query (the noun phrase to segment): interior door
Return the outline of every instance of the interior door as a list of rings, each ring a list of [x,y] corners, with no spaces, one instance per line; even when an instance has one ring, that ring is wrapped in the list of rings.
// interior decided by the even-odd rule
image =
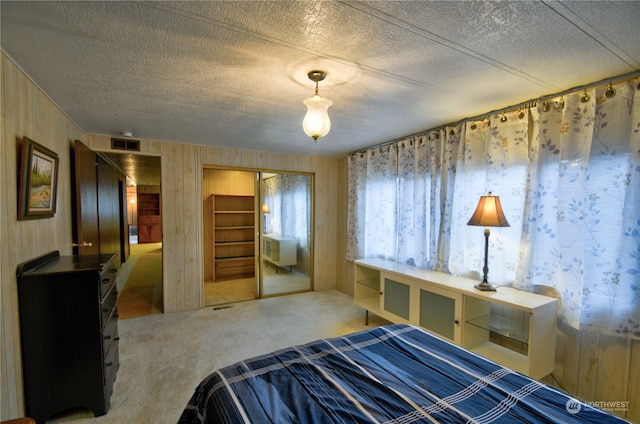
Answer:
[[[80,141],[76,140],[75,143],[74,167],[75,177],[75,215],[74,254],[81,255],[96,254],[100,254],[98,217],[97,166],[97,156],[95,152],[90,149]]]

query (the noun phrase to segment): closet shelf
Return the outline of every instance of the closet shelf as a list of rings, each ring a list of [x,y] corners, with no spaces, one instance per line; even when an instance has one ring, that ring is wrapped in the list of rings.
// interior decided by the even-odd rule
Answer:
[[[254,212],[253,210],[249,211],[245,210],[218,210],[213,213],[218,214],[253,214]]]
[[[221,262],[241,261],[250,259],[253,260],[254,258],[254,256],[239,256],[235,257],[224,257],[216,258],[216,261]]]
[[[247,229],[252,229],[256,227],[253,225],[240,225],[238,226],[219,226],[215,227],[216,232],[217,231],[228,230]]]
[[[236,241],[232,241],[216,242],[215,245],[216,246],[220,247],[221,246],[244,245],[254,244],[254,240],[238,240]]]

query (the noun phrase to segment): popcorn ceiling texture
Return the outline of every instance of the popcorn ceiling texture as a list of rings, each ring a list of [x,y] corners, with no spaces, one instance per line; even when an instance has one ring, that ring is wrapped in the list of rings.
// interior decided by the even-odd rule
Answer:
[[[640,8],[637,2],[487,2],[449,1],[389,2],[278,1],[254,2],[0,2],[2,49],[87,133],[117,136],[131,130],[133,137],[285,153],[340,156],[379,143],[567,89],[640,70],[639,30]],[[315,144],[303,133],[301,124],[306,110],[301,101],[313,94],[314,85],[305,75],[312,69],[326,70],[329,76],[320,84],[320,94],[333,100],[331,133]]]

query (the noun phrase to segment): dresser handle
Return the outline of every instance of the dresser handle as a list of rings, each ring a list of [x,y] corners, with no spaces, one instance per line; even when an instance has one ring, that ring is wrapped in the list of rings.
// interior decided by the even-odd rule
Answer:
[[[114,364],[112,362],[108,362],[106,363],[105,364],[106,367],[110,367]]]
[[[111,269],[110,270],[111,273],[116,273],[117,271],[117,269],[113,268]]]
[[[120,337],[116,337],[115,336],[114,341],[119,341],[120,339]]]
[[[106,278],[102,280],[103,285],[104,284],[108,284],[111,280],[108,278]]]
[[[111,336],[109,335],[103,337],[104,340],[108,340],[111,339]]]

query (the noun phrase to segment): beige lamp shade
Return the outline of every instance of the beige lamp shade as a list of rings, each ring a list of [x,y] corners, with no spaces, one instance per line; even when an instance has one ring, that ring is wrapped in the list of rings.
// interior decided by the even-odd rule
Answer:
[[[500,201],[498,196],[493,196],[490,191],[487,196],[481,196],[480,200],[474,213],[466,225],[492,227],[509,227],[510,225],[504,215]]]

